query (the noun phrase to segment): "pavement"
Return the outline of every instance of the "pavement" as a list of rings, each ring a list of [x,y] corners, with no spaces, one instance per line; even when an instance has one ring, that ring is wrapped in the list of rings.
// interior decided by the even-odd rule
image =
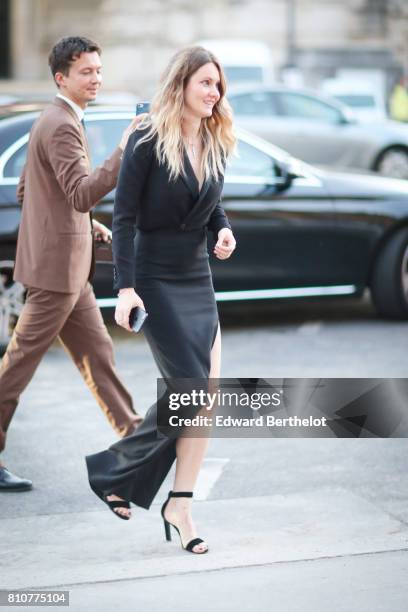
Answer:
[[[68,590],[71,611],[160,610],[270,611],[406,612],[408,597],[408,463],[405,439],[213,439],[195,491],[194,516],[201,536],[209,542],[210,553],[197,557],[182,550],[175,532],[172,542],[166,542],[159,509],[171,484],[171,472],[150,511],[134,508],[131,522],[120,521],[88,490],[83,455],[103,449],[113,441],[113,434],[60,346],[52,346],[22,400],[9,436],[5,460],[13,471],[34,479],[35,487],[32,492],[0,495],[0,589],[29,589]],[[239,317],[239,327],[232,321],[223,329],[224,376],[299,376],[330,376],[334,367],[338,376],[349,376],[346,358],[359,365],[355,376],[377,376],[376,371],[393,372],[401,376],[405,365],[396,366],[395,356],[406,352],[405,324],[378,324],[376,337],[390,343],[391,352],[383,352],[381,365],[367,346],[373,338],[367,331],[373,323],[370,309],[360,312],[358,305],[353,316],[346,308],[341,322],[328,308],[319,319],[311,320],[307,308],[300,314],[286,314],[277,320],[268,314],[256,324],[245,324],[245,317]],[[143,339],[135,339],[112,328],[119,370],[143,414],[154,394],[156,370]],[[322,354],[334,355],[323,361]],[[304,356],[308,345],[309,362]]]
[[[313,610],[325,610],[329,596],[336,610],[402,610],[407,587],[401,588],[401,580],[408,569],[408,524],[347,491],[330,489],[304,495],[276,495],[238,499],[197,502],[194,513],[197,523],[204,525],[211,551],[200,558],[181,551],[177,538],[170,543],[164,542],[157,506],[151,512],[135,513],[130,523],[117,521],[107,512],[80,512],[2,520],[2,549],[9,567],[2,570],[2,582],[7,579],[7,588],[41,588],[70,591],[70,607],[74,610],[114,610],[116,605],[145,604],[152,610],[162,609],[164,602],[168,607],[167,591],[179,609],[204,609],[231,610],[237,608],[267,610],[270,602],[277,610],[296,610],[305,605],[305,596],[314,599]],[[360,601],[360,607],[351,606],[351,590]],[[394,588],[396,592],[392,599],[398,606],[390,607],[389,594]],[[342,602],[342,592],[348,596]],[[210,603],[206,596],[212,592]]]

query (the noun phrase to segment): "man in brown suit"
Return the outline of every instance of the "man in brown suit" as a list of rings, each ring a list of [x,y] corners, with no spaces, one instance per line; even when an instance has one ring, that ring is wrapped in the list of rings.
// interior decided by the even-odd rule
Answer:
[[[90,40],[78,36],[59,40],[50,53],[49,64],[59,92],[53,103],[43,111],[31,130],[26,164],[18,188],[18,198],[23,204],[18,240],[14,278],[27,286],[27,299],[0,367],[0,452],[4,449],[7,430],[21,394],[28,384],[47,349],[58,337],[76,364],[89,388],[114,428],[122,437],[130,433],[141,423],[141,417],[134,411],[131,398],[115,372],[112,342],[104,324],[89,281],[94,264],[93,247],[93,228],[106,239],[110,230],[91,220],[90,212],[100,199],[114,188],[117,180],[121,157],[129,136],[141,119],[134,120],[123,134],[118,147],[102,166],[91,172],[86,136],[83,125],[83,112],[89,102],[95,99],[101,83],[100,48]],[[22,491],[32,488],[31,481],[15,476],[0,463],[0,491]]]

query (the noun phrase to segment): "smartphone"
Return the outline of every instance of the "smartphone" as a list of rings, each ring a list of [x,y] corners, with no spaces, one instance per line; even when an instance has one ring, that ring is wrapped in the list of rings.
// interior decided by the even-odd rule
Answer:
[[[150,107],[150,103],[148,102],[140,102],[136,104],[136,115],[139,115],[145,113],[149,113]]]
[[[146,311],[140,307],[136,307],[131,310],[129,317],[129,324],[133,332],[139,332],[142,326],[148,315]]]

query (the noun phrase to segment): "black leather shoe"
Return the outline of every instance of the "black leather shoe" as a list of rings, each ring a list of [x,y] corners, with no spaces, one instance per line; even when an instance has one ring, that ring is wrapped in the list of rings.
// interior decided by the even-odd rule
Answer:
[[[27,491],[32,489],[32,483],[30,480],[21,478],[15,475],[8,470],[4,467],[0,465],[0,492],[20,492]]]

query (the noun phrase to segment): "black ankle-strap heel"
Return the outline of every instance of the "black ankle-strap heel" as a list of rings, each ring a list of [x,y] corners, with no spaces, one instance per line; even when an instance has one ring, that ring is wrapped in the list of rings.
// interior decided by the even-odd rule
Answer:
[[[194,538],[191,540],[184,547],[182,541],[180,532],[177,526],[167,520],[164,515],[165,510],[170,498],[175,497],[180,497],[193,498],[193,492],[189,492],[169,491],[167,500],[164,503],[161,509],[161,513],[163,520],[164,524],[165,534],[166,541],[171,541],[171,531],[170,527],[172,527],[176,530],[179,535],[182,548],[187,551],[196,554],[203,554],[208,552],[208,548],[202,552],[194,551],[193,548],[197,545],[205,541],[200,538]]]
[[[107,495],[104,495],[103,499],[113,513],[119,518],[123,520],[129,520],[131,516],[126,516],[119,513],[115,511],[115,508],[123,508],[130,509],[130,503],[124,500],[109,500],[107,499]]]

